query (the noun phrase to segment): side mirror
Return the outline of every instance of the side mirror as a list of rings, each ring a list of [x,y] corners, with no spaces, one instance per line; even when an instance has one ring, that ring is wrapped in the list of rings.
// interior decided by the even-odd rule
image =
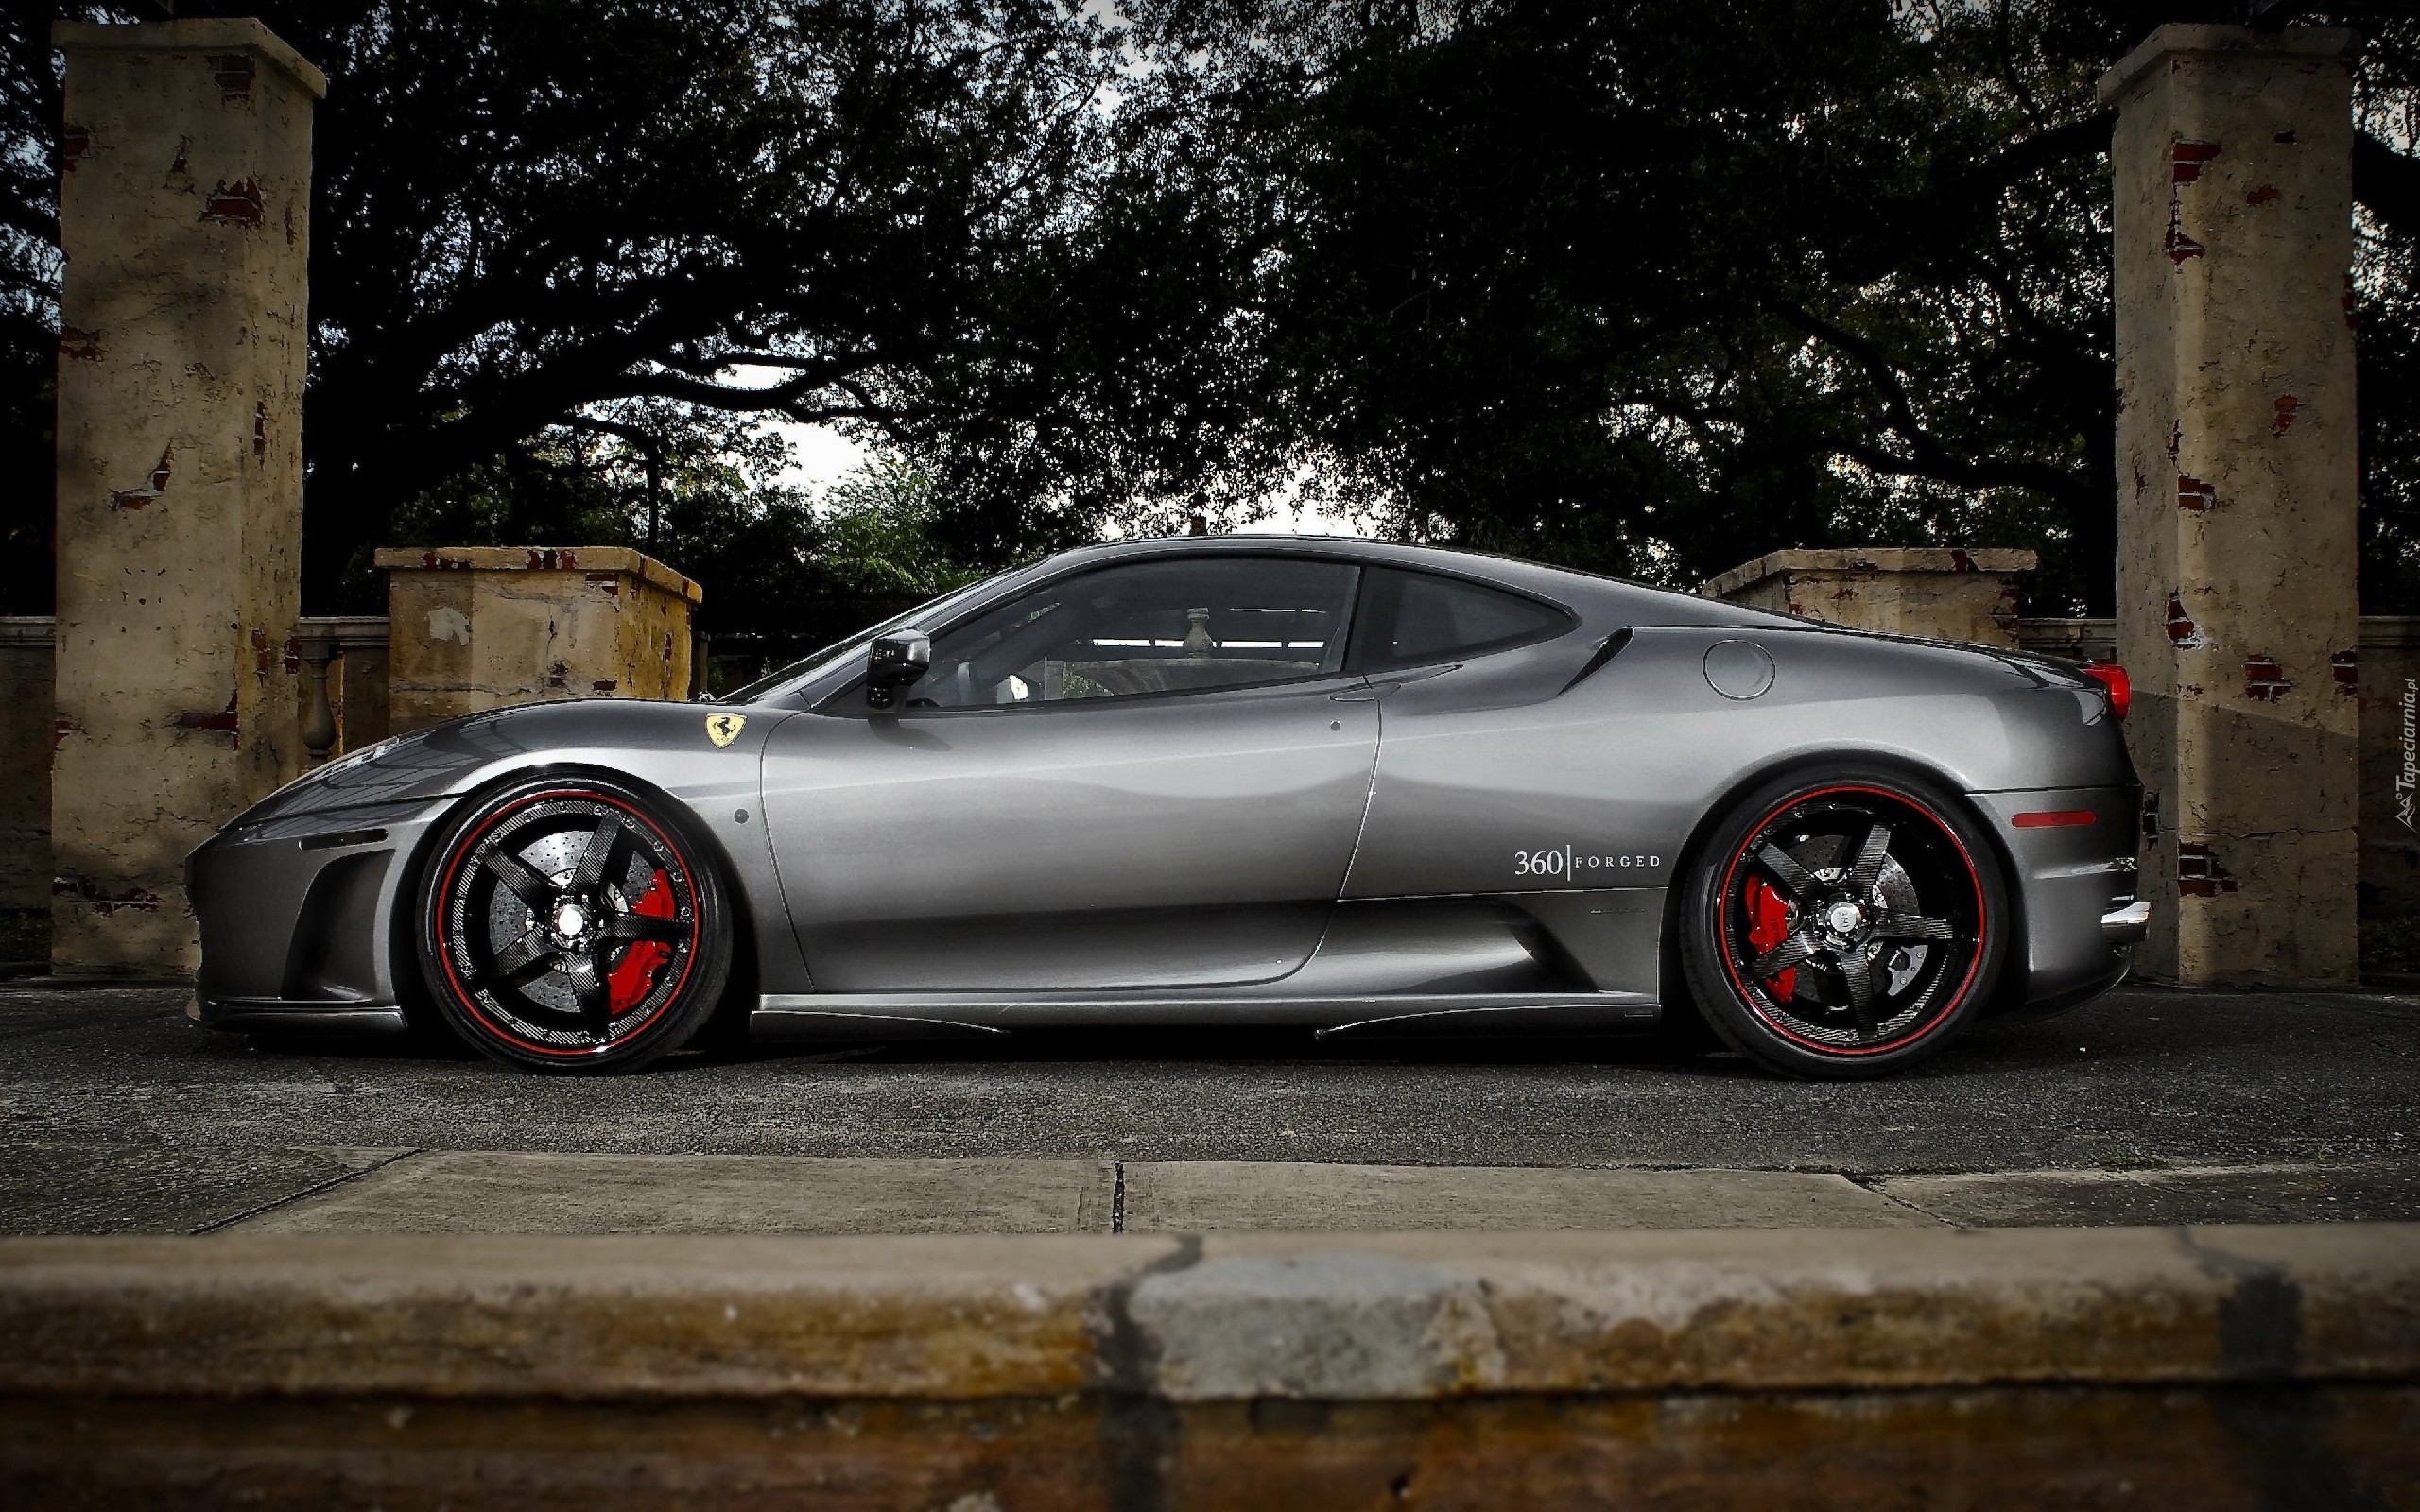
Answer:
[[[893,705],[899,689],[914,682],[929,669],[931,658],[930,636],[911,631],[884,635],[872,642],[868,652],[867,704],[873,709],[889,709]]]

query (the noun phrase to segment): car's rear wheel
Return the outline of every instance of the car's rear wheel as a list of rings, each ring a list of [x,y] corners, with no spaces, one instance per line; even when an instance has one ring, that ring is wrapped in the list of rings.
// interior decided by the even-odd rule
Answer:
[[[1741,801],[1703,846],[1686,884],[1681,949],[1689,985],[1710,1025],[1726,1042],[1773,1070],[1805,1077],[1866,1078],[1903,1069],[1945,1048],[1988,996],[2007,947],[2007,889],[1985,835],[1952,795],[1890,769],[1847,765],[1777,781]]]
[[[494,1058],[527,1069],[563,1074],[633,1070],[682,1047],[711,1016],[729,976],[731,928],[723,886],[714,866],[645,797],[618,783],[586,777],[526,782],[490,795],[449,823],[438,838],[420,887],[417,935],[424,975],[443,1018],[472,1045]]]

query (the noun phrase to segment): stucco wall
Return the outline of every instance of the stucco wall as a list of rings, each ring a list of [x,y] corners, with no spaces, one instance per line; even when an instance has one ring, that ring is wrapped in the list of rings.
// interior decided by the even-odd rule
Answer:
[[[1878,547],[1785,550],[1769,554],[1702,584],[1699,593],[1753,608],[1880,632],[1992,644],[2014,644],[2022,574],[2037,566],[2038,555],[2031,550]]]
[[[389,573],[389,720],[392,730],[406,731],[485,709],[525,702],[598,696],[683,700],[689,695],[692,644],[689,615],[703,591],[665,565],[626,547],[381,549],[375,562]]]

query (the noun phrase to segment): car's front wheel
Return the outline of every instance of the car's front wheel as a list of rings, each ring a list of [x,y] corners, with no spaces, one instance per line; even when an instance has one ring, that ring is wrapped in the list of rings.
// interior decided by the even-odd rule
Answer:
[[[447,1022],[474,1047],[509,1064],[547,1073],[630,1071],[681,1048],[710,1018],[729,978],[732,930],[724,888],[715,868],[646,797],[616,782],[584,777],[524,782],[487,796],[450,821],[435,840],[418,895],[418,949],[428,987]]]
[[[1717,826],[1685,881],[1681,944],[1688,984],[1715,1031],[1731,1045],[1776,1072],[1806,1077],[1865,1078],[1898,1071],[1942,1050],[1988,997],[2007,948],[2007,889],[1985,835],[1952,795],[1890,769],[1845,766],[1777,781],[1745,799]]]

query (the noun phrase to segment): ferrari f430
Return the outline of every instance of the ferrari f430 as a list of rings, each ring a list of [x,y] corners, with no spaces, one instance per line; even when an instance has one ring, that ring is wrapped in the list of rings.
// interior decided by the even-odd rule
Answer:
[[[539,1072],[630,1070],[724,1028],[761,1040],[997,1034],[1039,1024],[1288,1024],[1331,1034],[1702,1030],[1784,1074],[1868,1078],[1922,1061],[1984,1015],[2050,1013],[2115,985],[2150,913],[2135,892],[2139,788],[2121,739],[2123,673],[1993,649],[1859,633],[1515,560],[1340,540],[1218,537],[1122,542],[1067,553],[948,595],[710,704],[592,699],[504,708],[402,735],[319,768],[236,818],[187,863],[204,948],[198,989],[204,1022],[228,1029],[442,1026],[496,1059]]]

